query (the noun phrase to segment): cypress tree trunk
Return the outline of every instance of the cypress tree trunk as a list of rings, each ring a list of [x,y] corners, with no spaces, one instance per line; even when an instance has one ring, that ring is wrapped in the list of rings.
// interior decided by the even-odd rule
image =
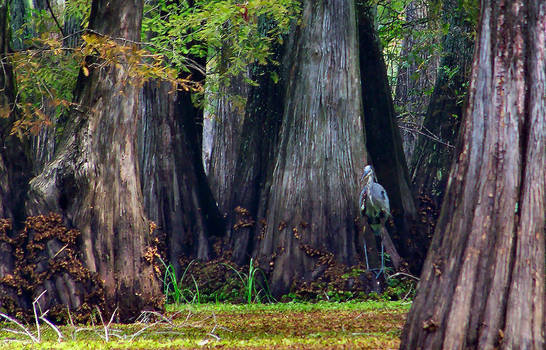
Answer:
[[[231,79],[231,85],[222,87],[218,99],[215,101],[217,105],[215,113],[211,116],[213,124],[213,140],[210,158],[210,165],[208,173],[208,177],[212,191],[218,203],[219,208],[223,215],[227,215],[231,201],[232,188],[236,175],[236,166],[241,139],[242,128],[243,124],[245,107],[241,99],[246,98],[246,92],[247,88],[246,84],[241,77]]]
[[[15,87],[12,67],[8,60],[8,56],[10,49],[10,28],[8,27],[9,15],[9,11],[8,0],[0,0],[0,57],[1,61],[0,80],[0,141],[2,141],[2,148],[0,154],[0,218],[12,217],[10,205],[11,193],[9,173],[6,163],[7,150],[4,145],[5,139],[9,136],[10,126],[9,119],[11,118],[15,94]]]
[[[432,97],[423,124],[425,133],[432,133],[438,140],[421,135],[416,146],[414,156],[411,162],[412,178],[417,194],[430,197],[436,208],[440,207],[443,197],[454,150],[462,117],[463,101],[471,65],[473,45],[472,30],[471,25],[468,21],[468,15],[459,5],[459,1],[445,0],[443,6],[445,16],[444,21],[449,24],[449,31],[443,40],[443,56],[440,63],[440,68]]]
[[[250,70],[250,78],[257,82],[259,86],[250,86],[244,119],[236,167],[230,206],[231,211],[228,216],[226,241],[232,260],[239,264],[246,264],[250,258],[259,241],[259,233],[263,229],[265,220],[266,202],[271,184],[270,179],[278,143],[278,135],[282,119],[285,87],[284,64],[279,65],[269,64],[265,66],[254,64]],[[278,62],[282,60],[284,48],[278,46],[273,48],[274,55],[273,59]],[[281,79],[276,84],[271,77],[274,73]],[[269,22],[265,20],[261,24],[267,31]]]
[[[16,90],[15,79],[8,55],[11,50],[10,46],[11,36],[9,24],[9,11],[8,0],[0,0],[0,237],[10,234],[15,219],[17,225],[22,219],[22,214],[18,210],[22,205],[26,179],[24,175],[27,170],[23,144],[13,136],[9,136],[12,122],[15,118],[15,100]],[[6,309],[6,304],[22,304],[25,300],[17,295],[16,291],[3,284],[4,279],[12,273],[15,267],[13,256],[13,247],[4,240],[0,239],[0,308]]]
[[[429,2],[422,0],[412,0],[405,9],[405,23],[409,28],[410,32],[405,36],[400,53],[401,60],[398,70],[394,103],[397,108],[398,114],[402,113],[398,120],[400,128],[405,156],[408,161],[412,159],[413,152],[418,138],[417,129],[421,127],[426,109],[430,99],[426,92],[429,88],[433,87],[436,76],[436,72],[438,65],[439,55],[428,52],[424,47],[433,45],[437,40],[436,38],[425,38],[422,32],[434,28],[437,24],[429,17]]]
[[[362,108],[359,85],[357,38],[354,2],[346,0],[333,2],[319,1],[304,1],[301,25],[295,30],[293,43],[286,49],[291,58],[278,151],[275,157],[270,191],[267,203],[266,225],[263,231],[263,239],[258,239],[256,250],[261,264],[271,267],[270,284],[275,294],[285,293],[295,284],[316,279],[324,272],[325,266],[336,261],[351,266],[359,261],[357,250],[358,225],[354,222],[358,217],[358,180],[361,170],[367,161],[361,120]]]
[[[138,128],[138,141],[140,171],[145,211],[148,217],[158,225],[158,229],[166,235],[166,245],[168,259],[174,266],[177,272],[180,272],[179,258],[195,257],[206,260],[212,257],[210,237],[223,234],[222,221],[207,183],[201,163],[194,163],[193,153],[198,147],[196,138],[187,137],[191,131],[184,130],[182,120],[193,107],[177,103],[177,95],[169,92],[172,87],[169,83],[162,83],[153,81],[145,84],[141,95],[143,102],[141,106],[143,116]],[[189,123],[193,122],[193,115]]]
[[[410,168],[412,172],[411,176],[415,192],[418,199],[421,222],[420,229],[422,233],[423,247],[428,247],[432,237],[444,195],[449,171],[454,153],[462,117],[464,98],[469,77],[472,57],[473,39],[472,33],[474,29],[468,21],[469,14],[459,5],[459,1],[447,0],[443,2],[444,22],[449,24],[449,31],[443,39],[443,54],[434,90],[423,123],[422,133],[418,138]]]
[[[121,319],[128,320],[145,308],[155,308],[159,306],[160,293],[159,284],[152,269],[153,247],[151,243],[151,229],[144,213],[137,154],[136,139],[139,116],[138,87],[130,85],[123,65],[109,65],[99,66],[96,59],[89,57],[87,63],[89,74],[80,73],[75,93],[75,101],[79,107],[73,111],[54,159],[41,174],[31,181],[32,193],[26,207],[31,214],[52,211],[62,212],[67,222],[81,231],[81,253],[84,266],[97,273],[104,282],[107,306],[111,309],[118,305]],[[134,41],[139,41],[143,1],[111,1],[95,0],[92,4],[89,28],[114,38],[122,38]]]
[[[469,102],[465,112],[462,133],[462,147],[453,165],[441,214],[424,268],[416,299],[412,305],[403,334],[401,349],[545,349],[545,258],[546,112],[545,67],[546,5],[543,1],[520,1],[482,1],[477,47],[474,56]]]
[[[419,246],[419,233],[411,231],[416,215],[416,209],[410,185],[408,171],[399,130],[396,124],[392,95],[388,83],[386,69],[379,43],[373,24],[372,18],[366,5],[357,4],[360,63],[360,78],[362,86],[362,97],[364,109],[366,136],[366,144],[371,160],[376,170],[379,182],[384,186],[389,196],[391,212],[394,219],[395,229],[388,227],[397,250],[400,254],[410,265],[411,271],[419,271],[424,259],[423,248]]]
[[[16,120],[17,110],[15,103],[15,97],[17,93],[14,73],[8,56],[11,52],[11,29],[9,25],[9,11],[8,0],[0,0],[0,7],[0,218],[14,219],[17,226],[23,219],[22,203],[23,203],[30,171],[26,142],[10,135],[12,124]]]
[[[219,91],[213,96],[215,109],[211,117],[213,127],[212,132],[212,140],[209,169],[207,173],[211,189],[218,203],[219,208],[222,214],[227,218],[232,203],[233,185],[236,175],[236,166],[241,140],[241,136],[244,119],[246,98],[248,93],[248,85],[245,81],[245,76],[249,76],[244,72],[240,72],[237,76],[226,78],[219,82]],[[229,68],[229,59],[231,55],[230,42],[225,42],[220,54],[218,71],[224,74]]]

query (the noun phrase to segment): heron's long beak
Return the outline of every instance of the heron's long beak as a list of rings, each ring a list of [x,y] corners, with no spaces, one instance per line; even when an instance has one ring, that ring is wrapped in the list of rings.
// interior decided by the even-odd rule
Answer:
[[[366,166],[364,170],[363,174],[361,178],[361,181],[365,180],[369,177],[372,172],[371,168],[368,166]]]

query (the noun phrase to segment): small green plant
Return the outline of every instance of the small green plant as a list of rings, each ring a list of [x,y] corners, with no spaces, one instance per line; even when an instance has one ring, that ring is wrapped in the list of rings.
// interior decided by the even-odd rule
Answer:
[[[159,259],[165,268],[165,272],[163,280],[163,288],[167,303],[171,299],[175,304],[179,304],[183,302],[188,303],[193,303],[197,302],[198,304],[201,302],[201,298],[197,282],[193,275],[191,275],[195,291],[188,288],[181,289],[181,286],[189,269],[195,260],[192,260],[186,267],[180,280],[177,280],[176,273],[174,266],[170,263],[167,265],[160,257]]]
[[[163,290],[166,297],[166,302],[171,298],[176,304],[180,303],[180,299],[182,295],[180,288],[179,288],[176,276],[176,272],[174,267],[170,262],[167,266],[163,259],[159,258],[160,262],[162,263],[165,268],[164,278],[163,279]]]
[[[387,276],[387,287],[381,297],[386,301],[407,300],[411,300],[415,297],[417,283],[420,279],[412,275],[400,272]]]
[[[229,264],[223,264],[235,272],[242,283],[244,288],[244,298],[248,304],[252,303],[254,301],[258,302],[262,302],[261,294],[264,293],[265,299],[269,302],[274,301],[268,286],[266,277],[263,271],[259,268],[255,266],[252,257],[250,260],[248,273],[240,272]],[[257,272],[261,273],[262,280],[258,279]]]

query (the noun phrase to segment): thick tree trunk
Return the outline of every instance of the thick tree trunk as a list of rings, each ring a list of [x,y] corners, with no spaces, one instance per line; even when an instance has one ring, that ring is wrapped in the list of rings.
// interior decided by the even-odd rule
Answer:
[[[8,25],[9,19],[8,0],[0,0],[0,236],[7,236],[11,230],[13,222],[15,205],[20,204],[15,193],[14,173],[12,169],[12,155],[17,155],[19,146],[13,143],[9,134],[15,107],[15,83],[12,67],[7,56],[10,51],[10,29]],[[12,272],[15,266],[13,256],[14,248],[5,241],[0,239],[0,292],[0,308],[6,309],[11,300],[11,304],[20,305],[23,298],[17,297],[17,292],[1,283]]]
[[[0,0],[0,218],[14,219],[17,227],[23,219],[22,205],[27,187],[27,183],[30,173],[26,142],[10,135],[12,124],[15,120],[17,109],[15,105],[16,85],[13,69],[8,56],[11,51],[10,43],[11,37],[9,22],[8,0]]]
[[[212,195],[208,187],[201,163],[195,164],[192,154],[198,147],[196,139],[186,136],[191,132],[184,129],[181,121],[192,107],[178,104],[176,94],[170,93],[171,85],[167,83],[152,82],[145,84],[142,93],[142,119],[138,128],[139,161],[145,212],[149,218],[157,224],[160,231],[166,234],[167,256],[178,272],[180,271],[179,261],[181,257],[195,257],[206,260],[212,257],[209,237],[223,234],[222,222]]]
[[[439,58],[437,54],[433,55],[423,49],[426,45],[431,46],[438,40],[431,36],[425,37],[422,33],[436,24],[429,18],[428,9],[429,5],[427,1],[421,0],[413,0],[407,6],[405,12],[405,21],[410,29],[402,44],[400,55],[402,59],[398,69],[394,104],[402,115],[398,117],[397,122],[400,128],[405,156],[408,161],[412,158],[413,153],[418,136],[418,131],[422,124],[425,112],[430,98],[425,92],[434,85]]]
[[[277,150],[279,129],[281,125],[285,92],[284,88],[286,80],[282,68],[283,64],[279,65],[269,64],[265,66],[255,64],[250,68],[251,79],[257,82],[259,86],[251,86],[249,89],[238,155],[229,214],[227,220],[227,231],[226,242],[233,261],[239,264],[246,264],[259,243],[260,230],[264,228],[266,206],[266,202],[271,184],[269,180],[273,170],[273,164]],[[273,49],[275,61],[282,61],[283,47],[278,46]],[[282,78],[276,84],[272,79],[272,73]],[[266,19],[262,24],[267,31],[268,24]]]
[[[357,242],[359,229],[355,221],[358,217],[358,180],[361,170],[367,161],[361,117],[362,109],[359,82],[357,40],[354,2],[349,0],[332,2],[320,1],[303,1],[302,24],[295,30],[293,42],[288,51],[292,59],[289,65],[289,77],[280,136],[279,149],[275,159],[263,238],[257,242],[257,253],[260,263],[271,267],[270,285],[276,294],[286,293],[293,285],[318,278],[329,263],[337,262],[350,265],[360,262],[357,247],[363,242]]]
[[[136,143],[137,127],[139,116],[138,88],[130,84],[123,65],[97,65],[96,59],[90,58],[86,61],[90,74],[80,74],[75,93],[75,101],[79,107],[73,111],[54,159],[41,174],[31,181],[31,197],[27,204],[28,213],[42,213],[48,211],[61,211],[70,225],[81,230],[81,253],[84,265],[93,272],[97,272],[104,283],[107,307],[111,310],[118,305],[121,319],[126,320],[137,315],[143,308],[155,308],[159,306],[161,296],[158,282],[152,268],[152,263],[154,248],[151,243],[151,228],[144,215]],[[143,1],[109,1],[95,0],[92,4],[89,28],[111,37],[139,41]]]
[[[395,228],[388,227],[395,245],[401,256],[410,264],[410,268],[414,271],[418,271],[424,259],[424,254],[421,247],[416,243],[420,241],[418,232],[412,232],[412,227],[417,214],[411,189],[406,161],[404,155],[400,133],[395,121],[395,117],[392,96],[388,83],[386,69],[379,43],[368,8],[361,4],[357,6],[359,39],[360,67],[366,135],[366,146],[373,164],[376,170],[379,182],[386,188],[389,197],[391,212],[394,219]]]
[[[6,156],[8,155],[7,148],[4,144],[4,140],[9,136],[10,121],[15,99],[15,87],[12,67],[7,56],[9,54],[11,37],[8,25],[9,18],[8,5],[8,0],[0,0],[0,69],[0,141],[2,141],[0,156],[0,218],[12,217],[10,205],[11,201],[11,188]]]
[[[462,147],[451,171],[447,193],[430,251],[425,264],[417,296],[410,311],[403,334],[401,349],[545,349],[545,255],[546,115],[545,65],[546,5],[543,1],[482,1],[478,40],[474,58],[469,100],[462,129]]]
[[[227,217],[232,201],[233,189],[233,185],[236,175],[236,168],[239,150],[241,142],[241,136],[244,119],[245,109],[245,104],[243,100],[247,97],[248,85],[245,81],[243,72],[239,76],[231,78],[229,82],[225,85],[221,86],[216,100],[213,102],[216,106],[214,114],[210,117],[214,126],[212,131],[213,137],[210,158],[210,165],[208,171],[208,177],[211,189],[218,203],[219,208],[222,214]],[[223,61],[227,61],[226,57]]]
[[[464,95],[470,72],[473,46],[472,30],[471,25],[468,21],[468,14],[459,5],[459,1],[451,0],[445,0],[443,7],[445,15],[444,21],[449,24],[449,31],[443,40],[443,54],[437,79],[434,90],[423,125],[426,136],[420,135],[412,161],[412,179],[417,195],[430,197],[435,207],[439,208],[445,192],[445,188],[461,121]]]

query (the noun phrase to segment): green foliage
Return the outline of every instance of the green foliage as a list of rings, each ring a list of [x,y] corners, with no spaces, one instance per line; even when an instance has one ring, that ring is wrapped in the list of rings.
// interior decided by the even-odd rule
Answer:
[[[81,28],[87,28],[89,21],[90,10],[91,4],[91,0],[69,0],[65,2],[65,8],[64,13],[62,17],[64,19],[68,18],[73,19],[79,19]]]
[[[399,69],[413,65],[424,68],[431,64],[435,58],[439,56],[441,51],[440,39],[442,29],[440,21],[440,2],[416,0],[407,0],[389,1],[373,0],[370,5],[376,7],[376,23],[378,34],[382,44],[384,57],[388,68],[387,73],[392,87],[396,86],[396,81]],[[410,51],[402,53],[402,47],[404,40],[410,38],[412,43]],[[411,3],[415,18],[408,18],[407,11]],[[420,76],[411,76],[409,79],[418,80]]]
[[[274,300],[269,289],[266,276],[260,268],[254,266],[252,257],[250,260],[248,273],[240,272],[236,269],[230,265],[224,264],[231,269],[236,273],[242,284],[244,288],[244,298],[248,304],[255,302],[261,302],[265,300],[268,302],[272,302]],[[261,279],[257,274],[258,272],[261,273]]]
[[[233,302],[258,303],[274,301],[268,286],[266,277],[262,270],[255,266],[253,260],[249,264],[248,271],[236,268],[224,262],[220,263],[203,263],[194,259],[187,264],[180,279],[177,278],[174,266],[165,262],[159,258],[165,269],[163,280],[163,289],[167,303],[179,304],[183,303],[198,304],[205,302]]]
[[[163,289],[166,299],[166,303],[172,302],[176,304],[185,303],[200,303],[201,299],[198,285],[193,275],[190,276],[194,285],[184,288],[182,284],[189,269],[196,260],[192,260],[186,267],[180,280],[177,279],[174,266],[170,263],[167,265],[160,257],[159,259],[165,269],[163,281]]]
[[[272,48],[277,43],[282,42],[283,35],[287,33],[293,20],[299,17],[299,0],[252,0],[244,2],[229,0],[207,0],[195,1],[192,7],[184,0],[179,4],[166,0],[159,0],[146,4],[142,35],[143,41],[147,42],[146,48],[151,52],[164,56],[167,62],[181,72],[199,71],[202,75],[206,72],[208,89],[213,93],[217,92],[219,84],[229,84],[229,79],[247,70],[250,64],[257,63],[263,65],[274,62]],[[265,29],[259,23],[265,20],[274,24]],[[206,67],[199,63],[199,59],[207,61]]]
[[[415,296],[417,284],[417,280],[413,277],[408,276],[404,275],[397,275],[395,274],[388,278],[387,279],[387,287],[384,292],[381,296],[382,300],[389,301],[401,301],[412,300]]]
[[[51,125],[51,116],[57,117],[65,111],[70,106],[72,99],[72,93],[75,85],[80,63],[79,62],[80,56],[76,55],[69,49],[63,48],[58,40],[46,38],[45,34],[42,38],[32,40],[33,46],[39,46],[39,49],[30,49],[17,52],[5,58],[11,63],[16,73],[17,86],[16,105],[20,113],[20,118],[13,124],[12,133],[20,136],[29,132],[35,134],[45,125]]]
[[[198,0],[191,6],[185,1],[156,0],[146,1],[142,32],[143,43],[126,42],[92,32],[82,36],[82,46],[72,49],[63,46],[63,38],[49,11],[32,10],[28,5],[24,23],[13,33],[17,42],[23,42],[25,49],[2,59],[13,64],[18,87],[16,106],[20,117],[11,131],[21,136],[29,132],[37,132],[45,125],[51,125],[52,116],[58,116],[71,107],[72,95],[79,71],[88,76],[92,69],[102,69],[109,65],[125,69],[128,83],[140,85],[148,79],[161,79],[169,81],[178,88],[195,91],[202,91],[202,87],[197,84],[190,72],[199,71],[204,75],[206,68],[198,63],[198,59],[218,60],[220,56],[227,63],[221,73],[214,71],[207,72],[207,81],[212,90],[217,89],[218,82],[225,81],[247,69],[251,63],[267,64],[273,61],[271,49],[273,44],[281,42],[291,23],[299,15],[299,2],[295,0],[253,0],[242,3],[225,0]],[[67,0],[64,7],[54,5],[55,16],[62,26],[65,19],[80,21],[80,27],[85,29],[89,21],[90,0]],[[86,55],[92,55],[98,58],[94,67],[88,67],[85,62]],[[272,22],[266,31],[257,24],[262,18]]]

